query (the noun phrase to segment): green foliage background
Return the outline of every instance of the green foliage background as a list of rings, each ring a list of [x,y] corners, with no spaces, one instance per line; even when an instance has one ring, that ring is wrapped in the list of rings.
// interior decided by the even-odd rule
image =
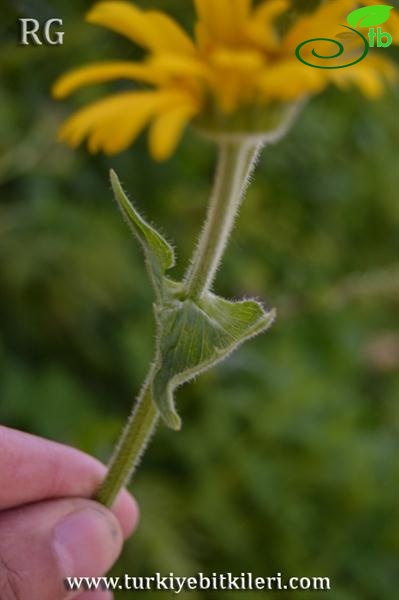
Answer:
[[[250,571],[258,575],[330,576],[333,590],[321,596],[335,600],[392,599],[398,590],[399,517],[398,513],[399,329],[398,325],[399,245],[398,91],[389,92],[380,102],[369,102],[354,91],[346,95],[332,89],[309,103],[285,141],[265,150],[217,282],[217,291],[229,297],[256,296],[279,310],[279,319],[269,333],[246,344],[228,362],[177,392],[184,425],[180,434],[160,428],[130,488],[141,504],[141,524],[113,572],[140,575],[172,571],[176,574]],[[0,419],[2,423],[76,446],[106,461],[146,371],[153,347],[152,298],[139,250],[116,209],[109,190],[108,169],[114,167],[139,208],[176,243],[180,260],[175,275],[180,276],[191,252],[206,205],[215,159],[215,149],[189,131],[176,156],[165,165],[155,165],[148,156],[145,138],[118,158],[90,157],[83,148],[75,153],[55,142],[57,126],[72,109],[109,88],[83,91],[63,106],[49,98],[50,83],[66,69],[88,60],[137,57],[140,51],[114,34],[85,24],[82,17],[89,3],[82,1],[0,0]],[[61,48],[17,46],[17,17],[64,18],[65,44]],[[167,0],[142,4],[167,8],[183,22],[190,22],[191,3]],[[248,598],[249,592],[218,592],[217,598]],[[191,598],[214,598],[206,592],[186,594]],[[320,597],[316,593],[296,593],[297,598]],[[268,596],[285,598],[284,591]],[[131,597],[127,591],[116,598]]]

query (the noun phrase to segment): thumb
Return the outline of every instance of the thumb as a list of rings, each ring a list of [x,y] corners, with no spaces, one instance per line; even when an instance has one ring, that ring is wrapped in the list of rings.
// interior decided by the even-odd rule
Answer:
[[[123,535],[118,521],[112,513],[94,501],[81,499],[61,499],[37,503],[5,511],[0,514],[0,597],[12,600],[62,600],[76,597],[80,592],[71,593],[66,589],[65,577],[93,577],[102,575],[110,568],[117,558],[121,550],[123,542]]]

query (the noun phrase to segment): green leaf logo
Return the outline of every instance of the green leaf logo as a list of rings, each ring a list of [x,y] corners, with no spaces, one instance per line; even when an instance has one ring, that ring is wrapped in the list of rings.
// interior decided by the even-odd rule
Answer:
[[[359,8],[353,11],[348,15],[347,20],[352,27],[372,27],[380,25],[386,22],[389,18],[391,10],[394,6],[382,5],[376,5]]]

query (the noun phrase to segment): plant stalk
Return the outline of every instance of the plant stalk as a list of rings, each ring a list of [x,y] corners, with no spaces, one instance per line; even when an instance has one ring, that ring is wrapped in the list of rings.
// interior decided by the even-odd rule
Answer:
[[[184,279],[187,295],[196,300],[210,290],[229,238],[239,209],[246,186],[254,167],[259,150],[259,144],[246,139],[247,140],[224,141],[219,144],[219,158],[214,187],[209,206],[206,220],[190,265]]]
[[[104,505],[110,507],[113,503],[118,493],[123,486],[127,484],[134,472],[159,420],[159,413],[152,399],[151,386],[151,376],[149,376],[142,389],[136,402],[135,406],[117,445],[109,465],[107,474],[95,498],[99,502]]]
[[[210,289],[227,243],[248,181],[255,163],[260,148],[259,144],[248,140],[244,141],[224,141],[220,143],[219,154],[219,162],[213,192],[204,227],[184,280],[187,296],[197,300]],[[95,499],[106,506],[112,505],[120,489],[127,484],[134,472],[159,420],[159,414],[152,397],[152,382],[153,374],[151,370],[137,400],[136,404],[112,456],[107,475],[98,492]]]

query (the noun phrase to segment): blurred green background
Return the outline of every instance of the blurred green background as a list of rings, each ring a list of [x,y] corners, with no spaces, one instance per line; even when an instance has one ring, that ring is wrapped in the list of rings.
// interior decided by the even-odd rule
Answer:
[[[172,571],[176,574],[250,571],[258,575],[330,576],[333,590],[329,593],[296,593],[297,598],[326,597],[336,600],[391,599],[397,596],[399,539],[398,490],[399,305],[398,91],[390,91],[381,101],[369,102],[356,92],[345,95],[332,88],[309,103],[286,139],[264,152],[217,282],[217,291],[229,297],[254,296],[279,309],[279,318],[270,332],[246,344],[229,361],[178,391],[178,405],[185,425],[179,434],[160,427],[130,488],[141,503],[141,524],[113,572],[140,575]],[[59,105],[49,98],[50,83],[66,69],[92,60],[136,57],[141,54],[130,43],[108,31],[85,24],[82,17],[90,3],[82,0],[0,0],[0,422],[78,447],[106,461],[143,379],[153,348],[152,296],[140,252],[111,199],[107,171],[113,166],[137,205],[177,245],[179,260],[174,276],[180,276],[191,252],[207,202],[215,160],[215,149],[189,131],[175,157],[163,166],[152,163],[143,136],[133,148],[116,158],[90,157],[84,149],[74,152],[56,143],[56,129],[73,108],[103,93],[107,86],[83,91],[67,102]],[[62,47],[22,47],[17,44],[17,19],[21,16],[64,18],[65,42]],[[182,22],[190,22],[191,2],[165,0],[140,4],[166,8]],[[189,593],[187,598],[248,598],[250,592]],[[269,592],[269,597],[289,598],[291,594]],[[154,593],[136,593],[137,597],[151,598]],[[116,598],[131,597],[127,591]]]

